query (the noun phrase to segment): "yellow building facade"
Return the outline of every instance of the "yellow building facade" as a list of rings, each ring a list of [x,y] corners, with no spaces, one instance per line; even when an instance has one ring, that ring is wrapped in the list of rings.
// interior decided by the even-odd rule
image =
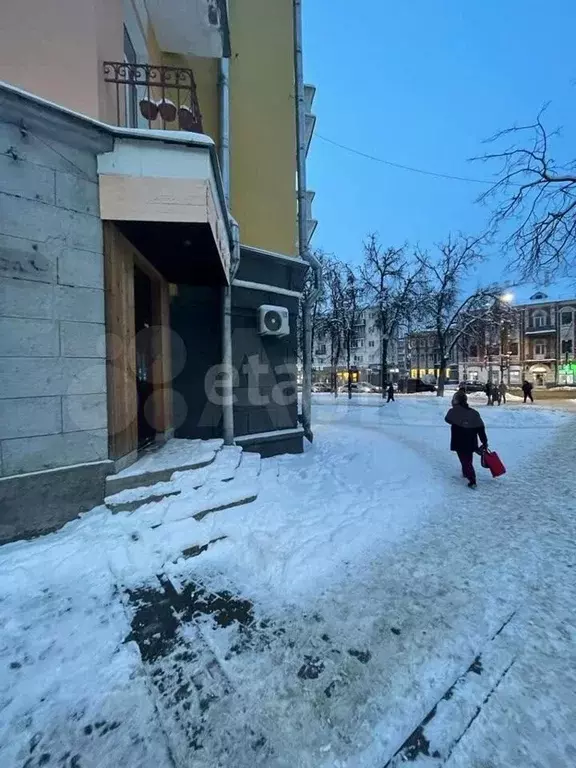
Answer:
[[[292,256],[297,255],[296,142],[292,0],[231,0],[229,17],[231,45],[230,70],[230,116],[231,212],[239,224],[243,244]],[[205,132],[219,145],[219,69],[217,59],[178,56],[163,54],[161,63],[191,67],[194,73]]]

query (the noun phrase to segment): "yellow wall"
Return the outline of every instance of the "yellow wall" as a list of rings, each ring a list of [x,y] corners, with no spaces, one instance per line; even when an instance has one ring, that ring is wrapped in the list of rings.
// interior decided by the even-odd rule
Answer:
[[[230,66],[231,152],[231,211],[239,223],[242,243],[290,255],[296,255],[297,226],[296,187],[296,138],[294,89],[292,0],[230,0],[230,27],[232,54]],[[218,97],[219,63],[217,59],[172,57],[168,61],[165,54],[163,62],[192,67],[194,72],[204,131],[219,144],[219,101]]]
[[[218,97],[219,59],[192,57],[187,60],[187,64],[193,71],[196,84],[198,100],[201,112],[204,132],[214,140],[218,146],[219,140],[219,101]]]
[[[231,90],[231,201],[232,213],[239,223],[242,243],[290,255],[296,255],[297,226],[296,221],[296,138],[294,89],[292,0],[230,0],[230,27],[232,52],[230,80]]]

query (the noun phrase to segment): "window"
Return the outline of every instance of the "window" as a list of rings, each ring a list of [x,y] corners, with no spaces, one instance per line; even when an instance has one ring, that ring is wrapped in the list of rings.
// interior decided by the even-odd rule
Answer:
[[[530,300],[543,300],[547,299],[547,295],[542,292],[538,292],[536,293],[530,297]]]
[[[474,358],[478,358],[478,349],[477,345],[471,345],[469,349],[469,355]]]
[[[546,344],[544,343],[536,343],[534,346],[534,352],[536,356],[542,355],[542,356],[546,355]]]
[[[325,355],[326,353],[326,344],[319,344],[316,350],[316,355]]]
[[[566,311],[562,311],[561,317],[561,321],[562,325],[570,325],[572,322],[573,316],[572,311],[568,310]]]
[[[573,344],[572,340],[563,340],[562,343],[562,354],[572,353],[573,349]]]
[[[373,341],[369,341],[368,344],[369,347],[373,347],[375,346],[375,342]]]
[[[540,314],[535,314],[533,317],[533,326],[537,328],[543,327],[545,323],[545,319],[544,315]]]
[[[363,363],[363,356],[361,355],[355,355],[354,358],[354,362],[357,363]]]
[[[519,346],[518,342],[511,342],[509,345],[509,351],[511,355],[516,356],[518,355],[519,351]]]

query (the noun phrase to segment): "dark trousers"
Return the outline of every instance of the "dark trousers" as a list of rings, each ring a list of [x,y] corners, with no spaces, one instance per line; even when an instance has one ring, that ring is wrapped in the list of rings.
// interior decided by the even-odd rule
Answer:
[[[387,403],[391,401],[395,401],[394,394],[388,392]]]
[[[531,392],[525,392],[524,395],[524,403],[526,403],[528,398],[529,398],[532,403],[534,402],[533,397]]]
[[[473,454],[459,451],[458,450],[457,454],[461,464],[463,476],[470,482],[476,483],[476,475],[475,470],[473,464]]]

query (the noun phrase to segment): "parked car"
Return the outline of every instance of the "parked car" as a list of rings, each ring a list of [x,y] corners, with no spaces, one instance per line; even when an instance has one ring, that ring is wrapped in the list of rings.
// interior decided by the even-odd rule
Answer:
[[[484,391],[486,384],[478,381],[472,382],[463,382],[459,384],[459,388],[464,387],[466,392],[479,392]]]
[[[360,382],[358,385],[358,391],[362,393],[374,393],[382,390],[369,383],[365,382]]]
[[[436,385],[426,383],[420,379],[416,379],[407,379],[407,387],[406,389],[407,393],[430,392],[436,392]]]
[[[316,383],[312,385],[312,392],[317,393],[323,393],[330,392],[331,390],[330,385],[329,385],[325,383]]]

